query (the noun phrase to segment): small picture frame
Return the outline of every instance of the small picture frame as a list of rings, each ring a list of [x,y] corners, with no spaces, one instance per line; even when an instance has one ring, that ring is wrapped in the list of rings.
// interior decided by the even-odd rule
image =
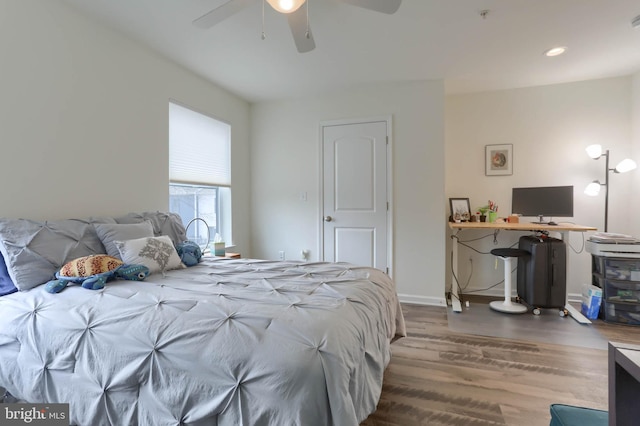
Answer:
[[[513,175],[513,170],[512,164],[513,162],[513,144],[503,144],[499,145],[485,145],[485,176],[496,176]]]
[[[451,220],[455,222],[468,222],[471,218],[471,212],[469,198],[449,198],[450,207],[451,215]]]

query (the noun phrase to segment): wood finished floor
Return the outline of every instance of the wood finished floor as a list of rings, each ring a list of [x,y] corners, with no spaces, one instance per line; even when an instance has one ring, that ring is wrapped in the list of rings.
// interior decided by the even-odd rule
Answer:
[[[381,398],[376,411],[360,426],[380,426],[445,425],[468,426],[494,425],[535,426],[550,425],[549,405],[553,403],[561,403],[607,410],[608,400],[607,351],[603,350],[456,333],[448,329],[446,308],[440,307],[403,304],[408,336],[392,343],[393,356],[385,374]],[[612,324],[597,320],[591,325],[610,341],[640,344],[640,327]]]

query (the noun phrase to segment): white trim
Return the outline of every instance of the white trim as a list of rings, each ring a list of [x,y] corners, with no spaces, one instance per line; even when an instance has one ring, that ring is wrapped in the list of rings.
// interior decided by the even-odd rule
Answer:
[[[582,294],[576,293],[571,293],[567,294],[567,301],[571,303],[581,303],[582,301]]]
[[[393,160],[392,115],[361,118],[326,120],[320,122],[319,131],[319,190],[318,195],[319,199],[318,206],[319,210],[318,215],[318,260],[324,261],[324,240],[323,227],[324,187],[323,183],[324,177],[324,149],[323,151],[324,131],[324,127],[364,123],[382,122],[386,122],[387,150],[387,200],[388,204],[387,217],[387,259],[388,275],[393,278],[394,264],[394,245],[393,232],[394,226],[393,214],[394,210],[393,195]]]
[[[398,294],[399,299],[401,303],[415,304],[422,305],[438,306],[447,307],[446,298],[433,297],[429,297],[417,295],[402,294]]]
[[[504,297],[503,291],[492,289],[493,290],[481,291],[483,292],[478,291],[474,291],[471,293],[462,293],[463,300],[468,295],[480,296],[493,297]],[[582,299],[582,295],[578,293],[571,293],[567,295],[567,301],[571,303],[581,303]],[[518,292],[514,289],[513,289],[510,297],[516,297]]]

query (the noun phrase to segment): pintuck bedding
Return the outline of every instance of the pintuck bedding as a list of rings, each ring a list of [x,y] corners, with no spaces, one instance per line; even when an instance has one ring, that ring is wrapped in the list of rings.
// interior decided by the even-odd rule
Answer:
[[[17,398],[31,402],[69,402],[71,423],[81,425],[357,425],[375,410],[381,392],[383,373],[391,357],[390,343],[393,337],[405,335],[405,327],[393,280],[379,270],[340,263],[309,263],[205,258],[197,266],[148,275],[145,281],[109,281],[102,290],[90,290],[71,285],[58,294],[49,294],[39,287],[0,296],[0,385]]]

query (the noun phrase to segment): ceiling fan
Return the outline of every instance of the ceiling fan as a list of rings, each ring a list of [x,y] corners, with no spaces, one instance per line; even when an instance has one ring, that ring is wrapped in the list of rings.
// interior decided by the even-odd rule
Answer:
[[[300,7],[309,0],[265,0],[277,11],[287,15],[288,21],[297,50],[301,53],[309,52],[315,48],[315,43],[309,26],[308,17],[308,3],[306,8]],[[201,28],[206,29],[210,28],[237,13],[258,0],[230,0],[193,21],[194,25]],[[402,0],[339,0],[345,3],[370,10],[387,14],[394,14],[398,9]]]

